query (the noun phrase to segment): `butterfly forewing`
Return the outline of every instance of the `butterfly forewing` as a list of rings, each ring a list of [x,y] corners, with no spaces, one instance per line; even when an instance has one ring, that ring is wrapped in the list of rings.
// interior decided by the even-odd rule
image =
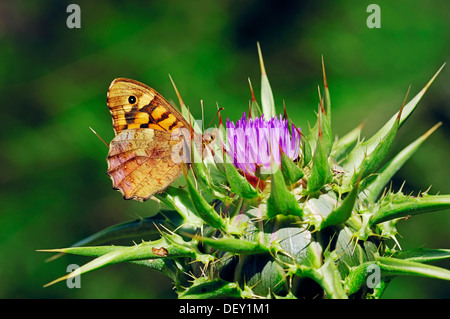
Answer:
[[[144,84],[130,79],[120,78],[114,80],[111,84],[107,96],[107,102],[113,121],[113,127],[116,135],[122,131],[127,129],[148,128],[157,130],[170,131],[183,127],[189,127],[189,125],[180,113],[156,91]]]

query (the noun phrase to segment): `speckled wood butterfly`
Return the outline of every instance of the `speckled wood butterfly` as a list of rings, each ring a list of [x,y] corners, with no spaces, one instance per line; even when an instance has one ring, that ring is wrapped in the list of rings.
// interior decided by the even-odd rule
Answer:
[[[174,163],[171,154],[173,147],[180,143],[182,136],[174,139],[172,134],[175,130],[185,128],[192,132],[191,126],[181,114],[166,99],[153,89],[137,81],[124,78],[118,78],[111,83],[107,96],[107,102],[112,118],[115,135],[109,146],[109,152],[107,158],[108,167],[107,174],[112,179],[113,187],[121,192],[125,199],[134,199],[140,201],[145,201],[155,194],[163,191],[182,174],[182,163]]]

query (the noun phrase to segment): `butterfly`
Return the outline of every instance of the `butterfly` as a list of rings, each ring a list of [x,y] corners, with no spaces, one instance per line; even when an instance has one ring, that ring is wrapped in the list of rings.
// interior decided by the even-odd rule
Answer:
[[[190,124],[179,111],[174,108],[165,98],[149,86],[134,80],[123,78],[118,78],[112,81],[107,94],[107,104],[112,117],[113,127],[115,135],[109,146],[109,151],[106,159],[108,165],[107,174],[113,182],[113,188],[119,190],[126,199],[134,199],[140,201],[145,201],[155,194],[163,191],[180,176],[183,170],[181,161],[173,161],[173,150],[180,146],[180,141],[186,144],[186,134],[173,134],[187,128],[188,135],[192,134],[193,130]]]

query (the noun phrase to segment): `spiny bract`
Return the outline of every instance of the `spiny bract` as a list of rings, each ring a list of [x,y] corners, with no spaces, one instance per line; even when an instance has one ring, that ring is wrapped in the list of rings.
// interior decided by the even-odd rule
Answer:
[[[97,257],[76,271],[56,280],[50,284],[114,263],[129,262],[149,267],[171,278],[179,298],[379,298],[392,278],[398,275],[416,275],[450,280],[450,271],[426,263],[450,257],[450,250],[421,248],[403,252],[396,241],[398,220],[411,215],[450,208],[450,195],[429,195],[425,192],[415,197],[388,189],[390,179],[428,136],[438,127],[439,123],[386,163],[385,158],[399,128],[412,112],[437,74],[430,81],[423,90],[406,104],[371,138],[360,142],[360,126],[339,139],[332,134],[330,96],[324,70],[323,100],[319,93],[317,123],[305,134],[285,117],[276,113],[273,96],[258,46],[262,74],[261,87],[261,109],[255,98],[252,87],[249,117],[244,116],[239,122],[228,121],[225,128],[220,119],[215,151],[205,146],[206,157],[201,160],[192,146],[193,163],[185,170],[186,187],[170,187],[163,193],[156,196],[165,206],[157,215],[110,227],[65,249],[48,250]],[[97,245],[125,238],[143,240],[138,244],[127,246]],[[190,114],[180,98],[183,115]]]

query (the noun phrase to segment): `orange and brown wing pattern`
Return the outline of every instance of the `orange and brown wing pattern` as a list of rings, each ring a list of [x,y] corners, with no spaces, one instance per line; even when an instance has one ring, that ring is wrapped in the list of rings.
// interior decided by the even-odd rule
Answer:
[[[144,84],[130,79],[118,78],[111,83],[107,96],[107,102],[112,118],[115,137],[111,142],[107,159],[108,167],[107,173],[112,180],[114,189],[120,190],[125,199],[135,199],[143,202],[156,193],[162,192],[181,175],[182,170],[181,166],[172,160],[172,154],[174,147],[179,146],[180,135],[175,139],[172,133],[178,128],[190,128],[190,126],[179,112],[173,107],[156,91]]]
[[[107,174],[112,178],[114,189],[118,189],[123,195],[125,199],[134,199],[140,201],[145,201],[155,194],[163,191],[181,175],[182,169],[180,165],[173,162],[171,154],[172,150],[179,142],[179,140],[173,140],[170,132],[148,129],[132,129],[125,130],[115,137],[110,144],[110,150],[107,158],[108,168]]]
[[[112,116],[114,132],[117,135],[124,130],[128,129],[147,128],[165,131],[172,131],[178,128],[185,127],[189,127],[189,125],[180,113],[170,105],[168,101],[156,91],[144,84],[134,80],[123,78],[118,78],[113,81],[110,86],[107,95],[107,103]]]

